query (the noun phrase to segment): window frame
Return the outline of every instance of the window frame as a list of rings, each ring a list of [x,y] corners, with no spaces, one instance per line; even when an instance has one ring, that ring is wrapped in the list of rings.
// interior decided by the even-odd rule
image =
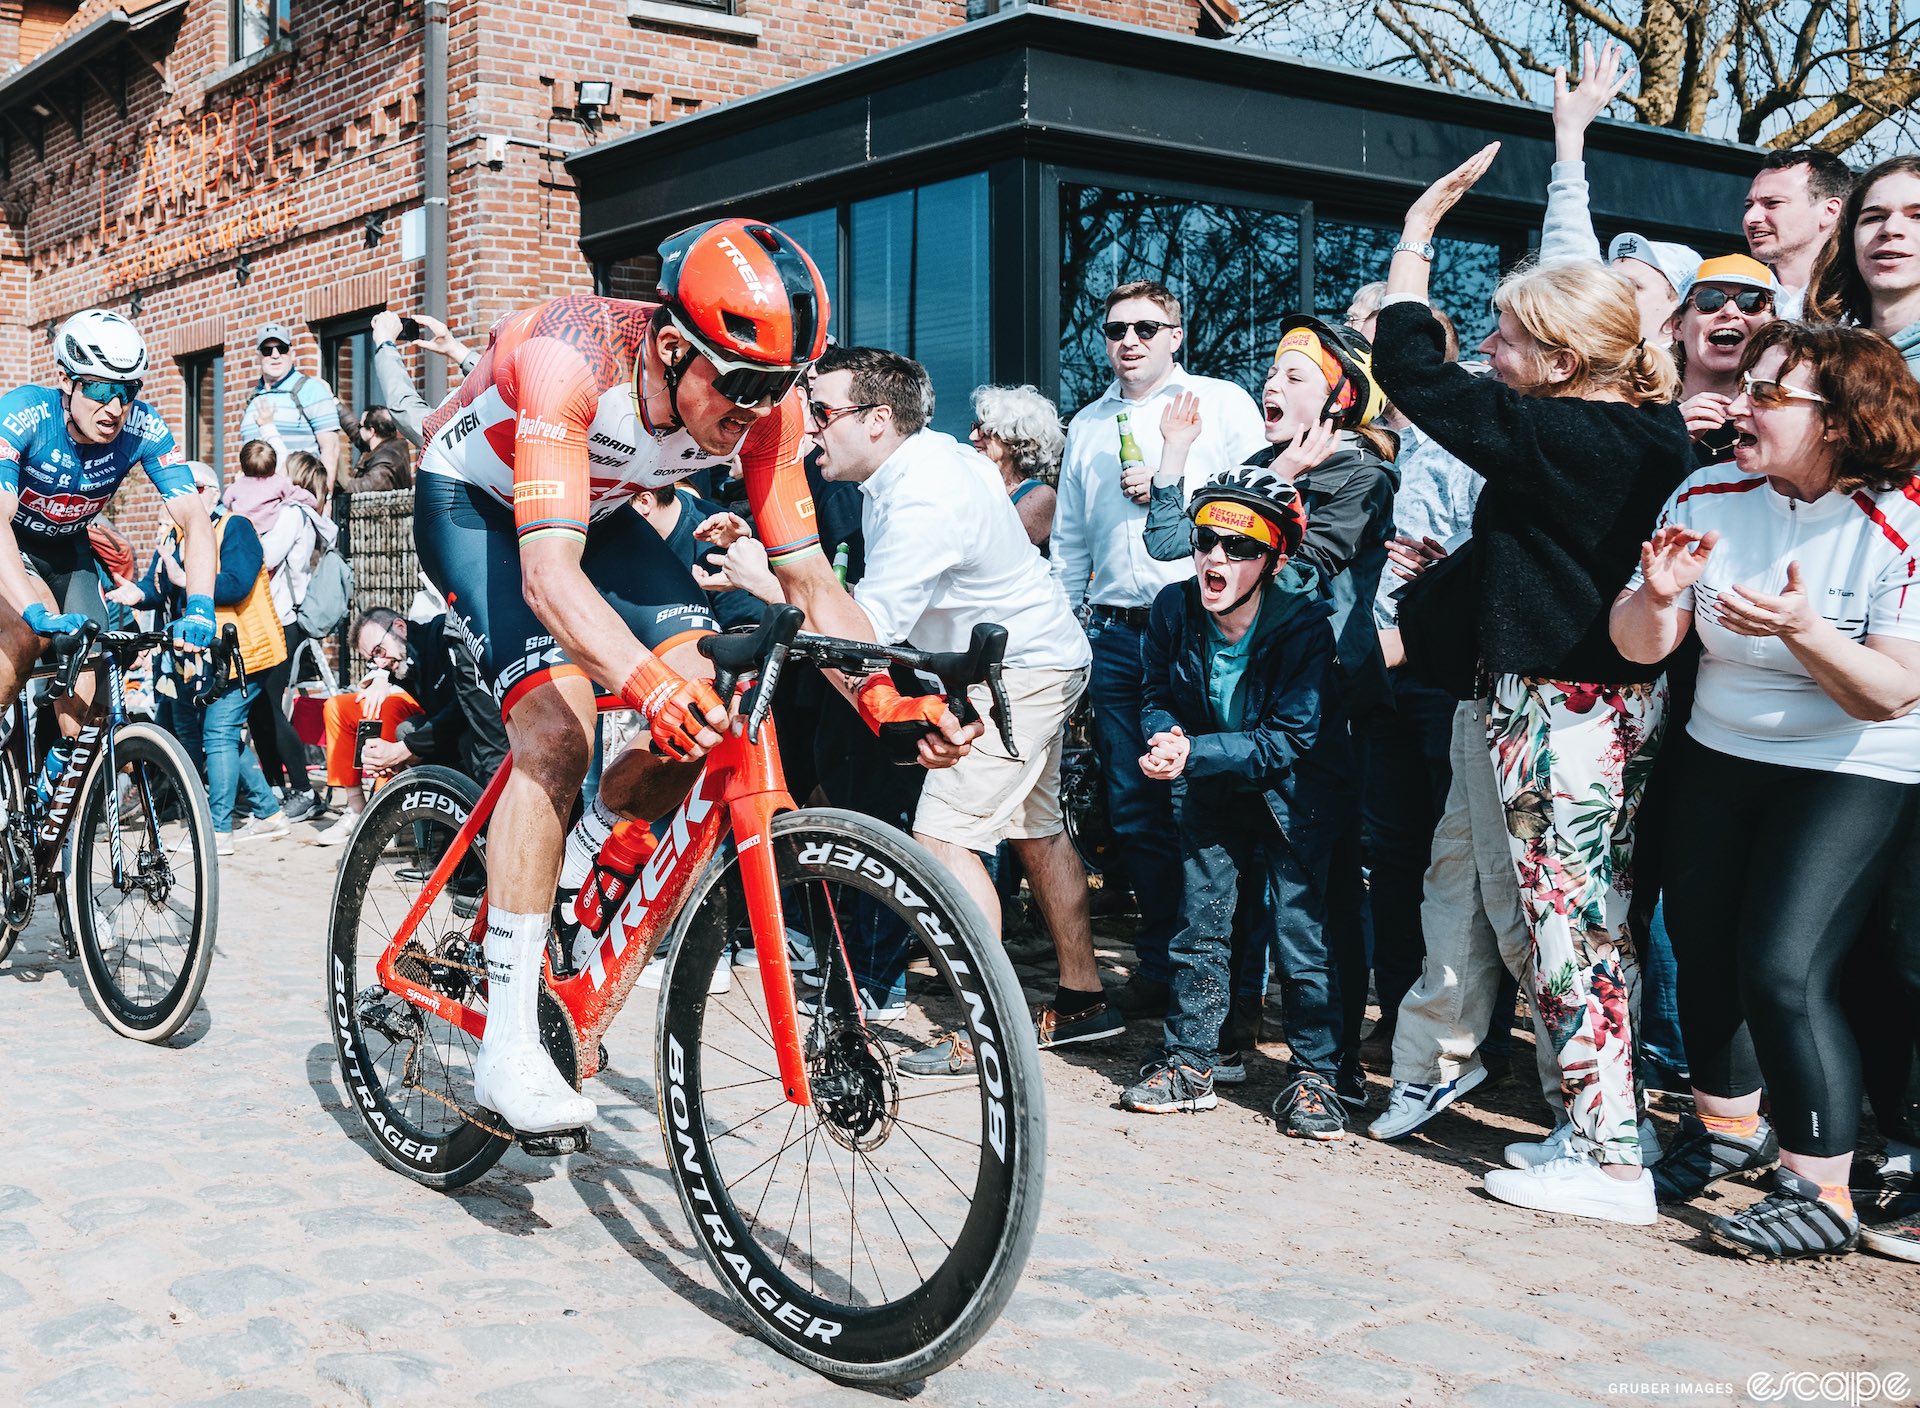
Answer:
[[[202,461],[224,473],[226,428],[225,347],[221,346],[179,356],[175,359],[183,381],[182,449],[187,458]],[[201,419],[211,402],[212,447],[201,444]],[[206,373],[208,385],[203,395],[200,379],[202,373]]]
[[[272,49],[274,45],[291,38],[291,0],[266,0],[269,33],[262,43],[251,49],[245,48],[246,30],[243,15],[248,0],[227,0],[228,21],[227,30],[229,63],[236,63],[244,61]]]

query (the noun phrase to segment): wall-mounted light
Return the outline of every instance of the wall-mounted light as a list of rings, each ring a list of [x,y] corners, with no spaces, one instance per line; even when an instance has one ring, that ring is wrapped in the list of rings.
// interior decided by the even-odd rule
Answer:
[[[142,290],[136,289],[130,294],[129,309],[130,316],[138,318],[142,311],[144,302]]]
[[[363,235],[365,247],[370,249],[376,246],[383,236],[386,220],[386,212],[382,210],[367,212],[364,218],[364,231]]]
[[[613,83],[603,80],[582,80],[576,82],[576,100],[574,116],[589,133],[597,133],[600,129],[603,109],[612,103]]]
[[[251,275],[251,253],[241,253],[238,258],[235,266],[234,275],[236,284],[244,286],[249,280]]]
[[[41,100],[35,100],[31,105],[32,111],[39,117],[43,119],[53,116],[53,109]]]

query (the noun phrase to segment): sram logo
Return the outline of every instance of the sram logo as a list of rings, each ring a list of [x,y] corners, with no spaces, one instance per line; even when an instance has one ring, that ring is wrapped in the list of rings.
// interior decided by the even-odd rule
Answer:
[[[786,1298],[756,1270],[752,1262],[740,1252],[708,1184],[709,1175],[695,1147],[691,1123],[691,1107],[685,1083],[686,1063],[684,1048],[675,1036],[668,1035],[668,1107],[672,1155],[679,1161],[687,1194],[699,1207],[696,1216],[729,1276],[750,1299],[772,1314],[773,1318],[796,1332],[796,1338],[829,1344],[844,1330],[844,1323],[817,1317]]]

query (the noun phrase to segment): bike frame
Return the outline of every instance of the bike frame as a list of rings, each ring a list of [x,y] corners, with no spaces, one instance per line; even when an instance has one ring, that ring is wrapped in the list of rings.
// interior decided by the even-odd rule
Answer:
[[[724,831],[730,829],[740,864],[773,1041],[787,1101],[803,1107],[812,1103],[785,940],[785,924],[770,829],[774,816],[796,806],[787,789],[771,719],[762,722],[758,741],[749,739],[744,728],[733,729],[706,757],[698,778],[606,929],[595,955],[575,976],[556,980],[548,963],[544,979],[573,1026],[582,1080],[598,1070],[600,1040],[681,910],[689,890],[713,856]],[[389,992],[478,1038],[484,1037],[485,1015],[457,999],[422,989],[397,971],[401,954],[494,811],[514,764],[508,755],[427,880],[377,964],[378,979]],[[487,909],[484,900],[469,932],[475,943],[483,942]],[[604,714],[629,707],[617,698],[601,698],[598,711]],[[405,787],[404,773],[389,785]]]
[[[115,660],[104,653],[86,669],[95,676],[95,693],[73,742],[68,762],[44,808],[24,795],[19,801],[36,823],[34,834],[34,860],[41,893],[51,892],[55,883],[55,866],[74,816],[79,788],[100,748],[106,748],[109,773],[118,772],[114,736],[126,721],[123,678]],[[16,748],[25,791],[30,794],[35,788],[38,764],[33,725],[33,709],[25,685],[14,702],[15,720],[9,745]],[[115,885],[124,885],[118,807],[109,807],[108,820]],[[58,665],[36,666],[27,681],[52,678],[60,672]]]

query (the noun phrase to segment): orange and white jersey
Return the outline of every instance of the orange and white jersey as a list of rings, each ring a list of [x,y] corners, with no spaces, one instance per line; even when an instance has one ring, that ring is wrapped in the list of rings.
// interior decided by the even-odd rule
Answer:
[[[798,389],[748,432],[730,454],[709,454],[683,430],[649,427],[632,391],[633,371],[657,305],[589,296],[566,296],[511,314],[494,326],[487,350],[457,392],[427,418],[420,470],[470,483],[513,511],[520,540],[556,534],[584,536],[591,521],[627,503],[638,489],[666,486],[708,467],[740,461],[746,476],[751,507],[772,561],[782,563],[818,550],[811,500],[800,463],[802,414]]]

